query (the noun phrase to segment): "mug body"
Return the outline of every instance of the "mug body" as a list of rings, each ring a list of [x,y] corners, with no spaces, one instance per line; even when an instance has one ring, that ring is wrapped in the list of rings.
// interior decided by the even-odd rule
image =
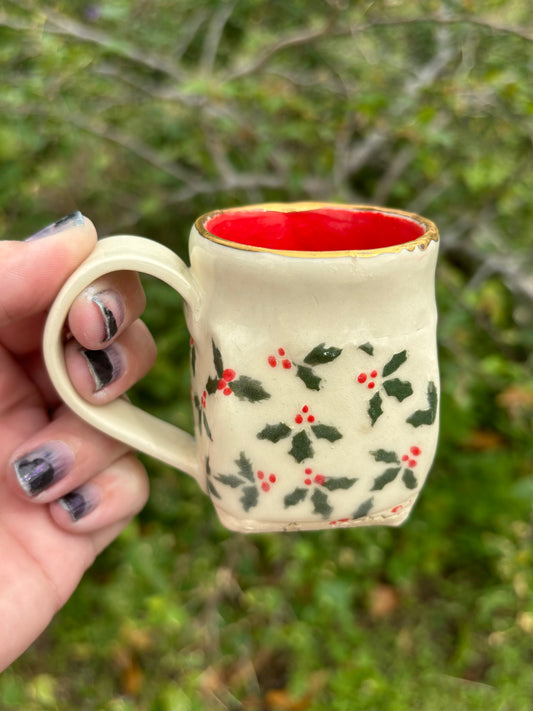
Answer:
[[[357,206],[298,203],[286,205],[265,205],[211,213],[198,219],[190,236],[191,271],[203,294],[200,312],[186,314],[191,336],[191,377],[198,457],[205,476],[205,487],[224,526],[237,531],[305,530],[377,524],[397,525],[406,518],[425,481],[435,453],[438,434],[438,375],[434,278],[439,236],[433,224],[409,213]]]

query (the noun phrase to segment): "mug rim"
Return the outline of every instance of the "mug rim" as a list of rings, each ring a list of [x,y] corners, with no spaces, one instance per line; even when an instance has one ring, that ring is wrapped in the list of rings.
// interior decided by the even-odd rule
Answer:
[[[312,201],[285,202],[273,202],[217,209],[205,213],[196,219],[194,225],[199,234],[210,241],[231,248],[251,252],[261,252],[284,256],[302,258],[366,257],[389,253],[397,253],[405,249],[412,252],[417,248],[424,251],[432,241],[439,243],[439,234],[437,226],[430,220],[415,213],[399,209],[362,204],[354,204]],[[424,233],[417,238],[391,246],[368,249],[310,251],[280,249],[244,244],[216,236],[206,228],[206,223],[215,217],[227,213],[251,211],[278,212],[300,212],[317,210],[319,209],[332,209],[347,210],[355,212],[373,212],[395,216],[412,221],[424,228]]]

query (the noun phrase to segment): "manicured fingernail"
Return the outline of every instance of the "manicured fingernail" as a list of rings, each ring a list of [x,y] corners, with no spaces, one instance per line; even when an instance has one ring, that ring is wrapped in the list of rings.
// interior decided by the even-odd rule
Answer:
[[[18,482],[25,492],[32,497],[36,496],[60,480],[67,474],[74,464],[74,455],[71,449],[63,443],[58,441],[51,441],[17,459],[13,465]]]
[[[98,504],[100,499],[98,491],[94,486],[86,485],[72,491],[60,498],[58,502],[69,514],[73,522],[76,522],[92,511]]]
[[[104,326],[104,335],[103,342],[106,342],[115,336],[124,318],[124,309],[122,301],[119,295],[115,292],[111,290],[105,290],[95,295],[91,298],[92,302],[97,306],[101,314]]]
[[[63,217],[25,239],[26,242],[38,240],[58,233],[66,229],[68,229],[74,226],[84,224],[84,219],[82,214],[79,210]]]
[[[102,350],[96,350],[80,349],[87,363],[94,382],[94,392],[98,392],[113,381],[117,379],[121,373],[122,369],[122,361],[118,349],[112,345],[107,348]]]

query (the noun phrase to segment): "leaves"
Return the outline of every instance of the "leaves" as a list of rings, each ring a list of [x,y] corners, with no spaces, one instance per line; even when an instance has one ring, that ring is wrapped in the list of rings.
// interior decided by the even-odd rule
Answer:
[[[296,488],[294,491],[284,497],[284,504],[285,508],[295,506],[306,498],[309,490],[306,488]]]
[[[240,475],[252,483],[254,480],[253,469],[251,461],[246,457],[244,452],[242,450],[239,457],[235,462],[239,470]]]
[[[258,439],[265,439],[273,443],[276,443],[285,438],[289,436],[291,432],[291,428],[284,423],[280,423],[275,425],[268,425],[256,435]]]
[[[227,385],[240,400],[245,400],[254,403],[271,397],[269,393],[265,391],[261,383],[257,380],[253,379],[248,376],[241,376],[236,380],[234,380]]]
[[[223,377],[224,369],[223,362],[220,350],[217,347],[214,341],[212,341],[213,358],[215,367],[216,373],[219,379]]]
[[[438,404],[438,394],[436,385],[430,380],[427,390],[427,394],[428,408],[424,410],[418,410],[411,415],[406,421],[414,427],[418,427],[424,425],[432,425],[435,421]]]
[[[319,439],[325,439],[330,442],[334,442],[342,438],[342,435],[335,427],[321,424],[313,425],[312,424],[311,429],[315,436]]]
[[[387,377],[393,373],[406,361],[407,357],[407,352],[408,351],[404,350],[393,355],[393,356],[384,367],[382,373],[383,377]]]
[[[359,349],[371,356],[374,354],[374,349],[373,345],[368,342],[364,344],[359,346]]]
[[[409,489],[414,489],[419,485],[413,471],[410,469],[405,469],[405,470],[402,476],[402,479],[405,485]]]
[[[407,381],[402,381],[396,378],[385,381],[382,386],[388,395],[394,397],[400,402],[414,393],[411,384]]]
[[[382,449],[376,450],[371,452],[371,453],[375,460],[380,462],[391,463],[401,463],[396,452]]]
[[[352,516],[353,519],[361,518],[367,515],[372,508],[374,500],[372,496],[360,504]]]
[[[215,479],[221,483],[232,488],[236,488],[244,484],[241,478],[235,475],[230,474],[228,475],[225,474],[215,475]]]
[[[314,366],[332,362],[342,354],[342,349],[330,346],[326,348],[325,343],[321,343],[308,353],[304,360],[304,362],[311,366]]]
[[[308,389],[317,391],[321,389],[320,388],[321,378],[315,374],[312,368],[300,365],[298,365],[296,374],[302,381]]]
[[[330,478],[328,477],[322,485],[325,488],[329,491],[333,491],[341,489],[346,490],[352,487],[354,483],[358,481],[358,478],[338,477],[334,477]]]
[[[402,467],[388,468],[383,474],[379,476],[374,480],[374,484],[371,490],[374,491],[383,489],[385,486],[395,480]]]
[[[258,502],[259,494],[257,487],[254,485],[250,486],[245,486],[242,491],[242,495],[240,501],[242,505],[245,512],[247,512],[252,508],[256,506]]]
[[[314,453],[310,439],[305,430],[302,430],[293,437],[291,450],[288,452],[299,464],[306,459],[312,457]]]
[[[371,399],[369,402],[368,413],[370,417],[372,425],[372,427],[375,423],[383,413],[382,404],[382,400],[381,396],[378,391]]]
[[[327,518],[331,515],[333,511],[333,507],[329,503],[327,495],[319,489],[315,488],[311,497],[312,502],[314,507],[313,509],[313,513],[320,514],[323,518]]]

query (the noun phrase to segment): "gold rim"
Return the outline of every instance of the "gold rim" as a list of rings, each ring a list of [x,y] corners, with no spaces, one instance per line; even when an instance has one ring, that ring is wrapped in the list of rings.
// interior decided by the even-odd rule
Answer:
[[[397,253],[405,249],[412,252],[416,249],[425,250],[432,241],[439,242],[439,235],[437,227],[433,222],[414,213],[396,209],[365,205],[321,202],[298,202],[294,203],[267,203],[215,210],[204,214],[195,220],[195,226],[200,235],[211,241],[224,246],[244,251],[263,252],[291,257],[308,258],[326,258],[351,256],[356,257],[366,257],[389,253]],[[242,244],[218,237],[210,232],[205,226],[208,221],[219,215],[230,212],[236,212],[252,210],[260,210],[278,212],[286,212],[309,211],[322,208],[349,210],[356,212],[375,212],[388,214],[412,221],[424,227],[424,234],[414,240],[387,247],[364,250],[324,251],[303,251],[275,249]]]

